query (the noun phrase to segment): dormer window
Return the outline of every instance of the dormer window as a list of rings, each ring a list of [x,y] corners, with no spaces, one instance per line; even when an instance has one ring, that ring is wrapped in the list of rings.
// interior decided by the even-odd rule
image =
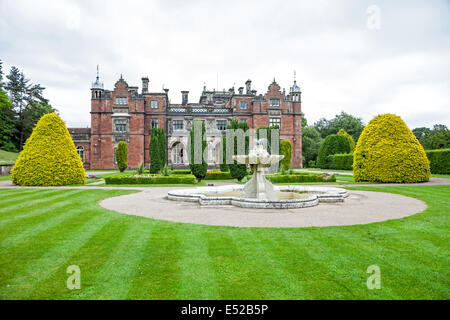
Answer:
[[[270,106],[273,107],[280,107],[280,99],[270,99]]]
[[[127,97],[116,97],[115,100],[115,104],[118,105],[126,105],[128,104]]]

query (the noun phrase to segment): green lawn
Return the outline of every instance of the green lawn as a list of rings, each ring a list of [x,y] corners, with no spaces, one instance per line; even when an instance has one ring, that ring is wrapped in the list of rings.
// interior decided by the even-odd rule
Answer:
[[[11,164],[9,163],[13,164],[16,160],[19,154],[19,153],[8,152],[3,150],[0,150],[0,164],[6,164],[4,163]]]
[[[427,202],[429,208],[422,213],[403,219],[360,226],[287,229],[218,227],[166,222],[116,213],[102,208],[97,204],[100,199],[133,192],[125,190],[0,189],[0,299],[330,299],[450,299],[449,238],[450,186],[412,186],[378,187],[351,187],[357,189],[393,192],[415,197]],[[70,291],[66,287],[67,276],[66,267],[77,264],[81,269],[81,290]],[[382,289],[370,290],[366,288],[367,267],[371,265],[378,265],[381,269]]]

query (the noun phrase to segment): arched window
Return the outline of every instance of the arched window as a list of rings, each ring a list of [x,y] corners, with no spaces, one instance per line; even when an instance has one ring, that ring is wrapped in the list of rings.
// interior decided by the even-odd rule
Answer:
[[[184,148],[182,143],[178,142],[172,148],[172,155],[173,163],[176,164],[183,164],[184,162],[184,152],[185,154]]]
[[[76,148],[77,152],[81,159],[84,164],[84,147],[82,146],[77,146]]]

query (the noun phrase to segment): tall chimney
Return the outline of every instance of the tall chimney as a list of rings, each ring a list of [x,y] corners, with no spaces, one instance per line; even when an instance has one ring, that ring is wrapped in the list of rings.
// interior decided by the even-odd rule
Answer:
[[[246,88],[246,94],[250,94],[251,92],[251,81],[250,79],[245,82]]]
[[[148,93],[149,78],[148,77],[144,77],[140,80],[142,80],[142,93]]]
[[[188,103],[188,95],[189,91],[181,91],[182,95],[182,105],[187,105]]]

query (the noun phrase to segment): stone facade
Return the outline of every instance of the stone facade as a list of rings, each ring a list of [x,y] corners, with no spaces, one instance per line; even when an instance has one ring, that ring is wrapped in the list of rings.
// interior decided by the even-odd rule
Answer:
[[[142,78],[142,91],[138,93],[138,87],[129,86],[122,77],[116,82],[113,90],[105,90],[97,75],[96,81],[91,86],[91,128],[68,128],[86,169],[117,169],[114,155],[114,151],[120,141],[127,141],[129,155],[128,164],[130,168],[137,168],[143,160],[149,166],[149,153],[150,131],[153,126],[164,128],[167,136],[167,154],[168,164],[178,168],[188,166],[186,147],[193,120],[204,120],[207,132],[208,154],[208,162],[211,167],[217,167],[219,163],[219,146],[227,124],[233,119],[247,122],[251,129],[276,124],[281,125],[280,138],[290,140],[292,144],[292,167],[302,167],[302,129],[301,92],[295,81],[288,94],[273,79],[265,94],[257,94],[257,90],[252,90],[250,79],[236,91],[233,87],[227,91],[208,90],[204,87],[198,103],[190,103],[188,97],[189,91],[182,91],[182,104],[170,104],[167,88],[162,92],[149,92],[149,78]]]

